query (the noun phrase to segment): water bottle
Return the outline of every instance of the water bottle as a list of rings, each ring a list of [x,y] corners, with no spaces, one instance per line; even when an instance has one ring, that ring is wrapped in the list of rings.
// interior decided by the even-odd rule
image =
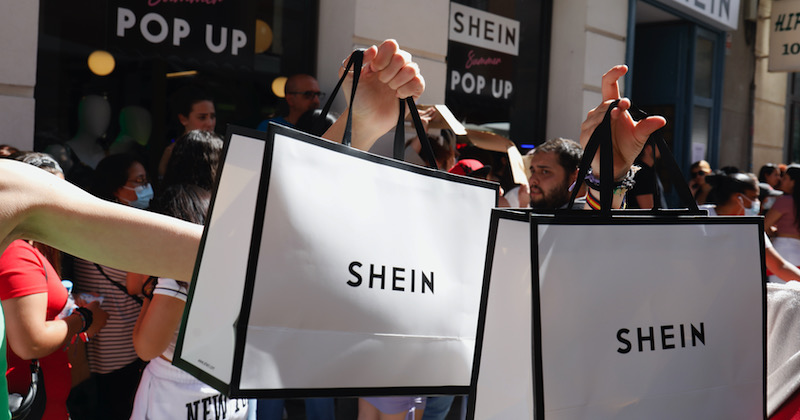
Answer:
[[[57,319],[63,319],[67,317],[72,314],[73,310],[77,307],[72,294],[73,284],[70,280],[62,280],[62,285],[67,289],[68,295],[67,302],[62,310],[56,318]]]

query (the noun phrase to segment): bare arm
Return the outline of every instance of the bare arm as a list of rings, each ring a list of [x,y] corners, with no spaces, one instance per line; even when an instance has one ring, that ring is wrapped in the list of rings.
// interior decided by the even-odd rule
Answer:
[[[0,250],[4,250],[14,239],[30,239],[44,243],[84,259],[127,271],[148,273],[172,278],[191,279],[203,227],[169,217],[105,201],[92,196],[75,186],[33,166],[0,158]]]
[[[765,249],[765,260],[767,269],[780,278],[785,281],[800,280],[800,269],[787,261],[781,256],[777,252],[774,248],[770,247]]]
[[[152,299],[146,299],[143,305],[138,318],[134,327],[133,336],[134,347],[139,357],[143,360],[148,361],[162,354],[167,348],[174,335],[175,331],[179,327],[185,304],[183,300],[169,296],[155,294]]]
[[[620,99],[618,106],[612,110],[610,115],[613,146],[613,164],[614,180],[620,180],[624,178],[634,161],[641,151],[650,134],[666,124],[666,120],[659,116],[650,116],[639,121],[634,121],[628,110],[631,106],[630,99],[620,97],[618,80],[627,73],[627,66],[619,65],[609,70],[602,78],[601,86],[603,103],[589,112],[586,119],[581,125],[580,144],[585,148],[596,127],[601,123],[610,104],[615,100]],[[625,194],[614,194],[612,203],[613,209],[621,207]],[[599,152],[591,164],[593,172],[599,177]],[[594,196],[599,198],[599,193],[595,192]]]
[[[766,213],[764,222],[764,226],[766,231],[770,232],[772,227],[774,227],[779,219],[783,216],[783,213],[779,211],[773,207]]]
[[[74,314],[69,316],[62,320],[46,321],[47,303],[47,293],[38,293],[30,295],[8,299],[2,302],[6,323],[6,332],[9,346],[20,357],[27,360],[44,357],[66,345],[74,335],[78,333],[83,325],[80,315]],[[94,302],[86,307],[93,311],[94,321],[88,331],[89,335],[94,335],[105,325],[107,316],[99,307],[98,302]]]
[[[638,208],[643,209],[652,209],[654,205],[654,198],[653,194],[644,194],[636,196]]]

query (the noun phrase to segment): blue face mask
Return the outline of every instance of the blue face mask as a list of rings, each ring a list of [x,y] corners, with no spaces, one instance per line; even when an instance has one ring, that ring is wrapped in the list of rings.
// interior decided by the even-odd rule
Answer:
[[[141,209],[147,209],[149,206],[151,201],[154,196],[154,192],[151,184],[149,183],[145,185],[132,188],[126,186],[122,187],[134,191],[137,197],[137,199],[128,203],[128,205]]]

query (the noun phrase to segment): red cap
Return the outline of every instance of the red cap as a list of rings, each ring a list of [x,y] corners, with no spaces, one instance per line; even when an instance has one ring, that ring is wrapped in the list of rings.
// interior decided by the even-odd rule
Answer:
[[[492,167],[486,165],[475,159],[462,159],[456,163],[454,167],[449,170],[448,172],[459,175],[463,175],[472,177],[485,179]]]

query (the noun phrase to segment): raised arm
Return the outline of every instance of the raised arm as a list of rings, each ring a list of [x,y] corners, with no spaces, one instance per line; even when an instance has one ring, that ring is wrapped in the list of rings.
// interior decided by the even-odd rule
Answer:
[[[601,123],[610,104],[615,100],[620,99],[618,106],[611,111],[611,126],[613,146],[614,176],[615,181],[621,181],[625,176],[651,134],[665,125],[667,121],[661,116],[651,116],[636,122],[628,111],[631,104],[629,99],[620,97],[618,80],[627,73],[628,69],[626,65],[617,65],[603,75],[601,85],[603,103],[589,112],[586,119],[581,126],[580,143],[584,149],[596,127]],[[597,153],[592,163],[592,169],[596,176],[600,174],[599,153]],[[622,196],[614,196],[614,206],[618,208],[622,201]],[[593,195],[598,196],[597,191]]]
[[[170,278],[191,279],[202,230],[200,226],[169,217],[105,201],[92,196],[75,186],[33,166],[6,159],[0,159],[0,250],[4,250],[14,239],[30,239],[44,243],[81,258],[127,271],[149,273]]]
[[[609,105],[615,100],[620,99],[619,105],[611,111],[611,121],[614,152],[614,167],[615,181],[623,178],[641,151],[650,134],[664,126],[667,120],[660,116],[651,116],[638,122],[634,121],[628,110],[631,104],[629,98],[620,98],[618,80],[627,73],[628,69],[626,65],[617,65],[603,75],[601,83],[603,103],[589,112],[587,118],[581,126],[580,142],[582,147],[586,146],[595,128],[600,124]],[[592,169],[599,175],[599,152],[592,163]]]
[[[398,114],[398,99],[409,97],[418,98],[424,90],[425,84],[417,63],[413,62],[410,53],[400,49],[395,40],[386,40],[379,46],[373,46],[364,51],[364,64],[362,68],[353,106],[352,146],[367,151],[378,138],[396,125]],[[345,111],[322,137],[339,142],[343,135],[348,111]],[[352,78],[352,74],[346,80],[343,86],[343,92],[348,101]],[[345,70],[340,67],[340,74]]]

